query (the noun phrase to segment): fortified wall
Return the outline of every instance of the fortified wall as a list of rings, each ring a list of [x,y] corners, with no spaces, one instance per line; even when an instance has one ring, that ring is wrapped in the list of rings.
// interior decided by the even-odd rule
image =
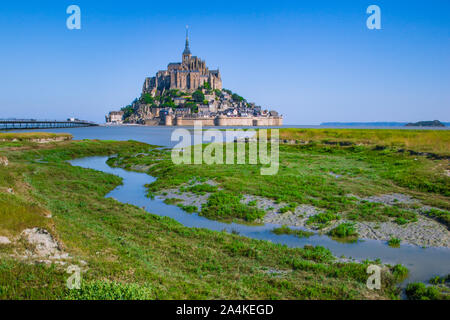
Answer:
[[[229,117],[221,116],[213,118],[211,117],[205,118],[193,117],[179,116],[175,117],[171,115],[167,115],[162,123],[167,126],[194,126],[194,124],[200,122],[202,126],[282,126],[283,122],[283,117]]]

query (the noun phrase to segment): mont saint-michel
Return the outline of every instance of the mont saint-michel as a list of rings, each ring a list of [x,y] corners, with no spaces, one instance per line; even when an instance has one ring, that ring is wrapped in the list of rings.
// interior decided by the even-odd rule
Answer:
[[[257,105],[248,101],[238,94],[223,88],[221,76],[219,69],[211,70],[207,67],[206,62],[198,57],[191,54],[188,31],[186,31],[186,40],[181,62],[169,63],[166,70],[159,70],[154,77],[149,77],[145,79],[141,96],[119,111],[111,111],[106,117],[106,123],[122,124],[123,123],[149,125],[169,125],[190,126],[199,121],[204,126],[281,126],[284,119],[277,112]]]

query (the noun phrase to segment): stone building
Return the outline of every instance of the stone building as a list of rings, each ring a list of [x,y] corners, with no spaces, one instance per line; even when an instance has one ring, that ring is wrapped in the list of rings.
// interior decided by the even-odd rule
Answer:
[[[105,115],[105,119],[107,123],[120,124],[124,123],[123,122],[124,111],[111,111],[106,117]]]
[[[149,77],[144,80],[143,93],[149,93],[153,96],[163,93],[166,90],[176,89],[187,92],[192,92],[196,90],[207,82],[208,82],[213,90],[217,89],[222,91],[222,82],[219,70],[209,70],[204,61],[197,57],[192,55],[189,46],[188,30],[187,29],[185,48],[182,54],[182,62],[172,63],[168,65],[167,70],[158,71],[155,77]]]

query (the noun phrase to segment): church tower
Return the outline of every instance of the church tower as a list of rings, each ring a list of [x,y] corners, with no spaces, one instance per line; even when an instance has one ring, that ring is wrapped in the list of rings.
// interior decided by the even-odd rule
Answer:
[[[191,57],[191,54],[189,46],[189,39],[188,30],[188,26],[186,26],[186,39],[185,48],[183,52],[182,59],[182,64],[184,65],[188,65],[188,63]]]

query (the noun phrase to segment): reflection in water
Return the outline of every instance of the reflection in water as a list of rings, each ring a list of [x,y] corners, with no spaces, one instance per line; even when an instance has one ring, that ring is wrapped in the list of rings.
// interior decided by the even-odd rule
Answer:
[[[114,174],[123,178],[123,185],[119,186],[107,195],[121,202],[143,207],[149,212],[157,215],[170,217],[188,227],[204,228],[217,231],[237,232],[242,236],[284,244],[290,247],[302,247],[306,245],[323,246],[330,249],[336,257],[343,256],[360,260],[368,259],[373,260],[379,258],[385,263],[394,264],[401,263],[410,269],[410,276],[406,282],[420,281],[424,282],[437,275],[445,275],[450,273],[450,249],[444,248],[423,248],[411,245],[403,245],[399,248],[390,248],[385,242],[373,240],[358,241],[357,243],[339,243],[326,236],[317,235],[307,238],[300,238],[290,235],[275,235],[271,231],[276,225],[268,224],[257,226],[244,225],[233,223],[223,223],[207,219],[196,214],[188,214],[176,206],[168,205],[158,198],[152,199],[146,197],[146,191],[144,185],[152,182],[156,179],[144,173],[131,172],[118,168],[111,168],[106,163],[107,157],[91,157],[71,161],[72,165],[89,168]]]

